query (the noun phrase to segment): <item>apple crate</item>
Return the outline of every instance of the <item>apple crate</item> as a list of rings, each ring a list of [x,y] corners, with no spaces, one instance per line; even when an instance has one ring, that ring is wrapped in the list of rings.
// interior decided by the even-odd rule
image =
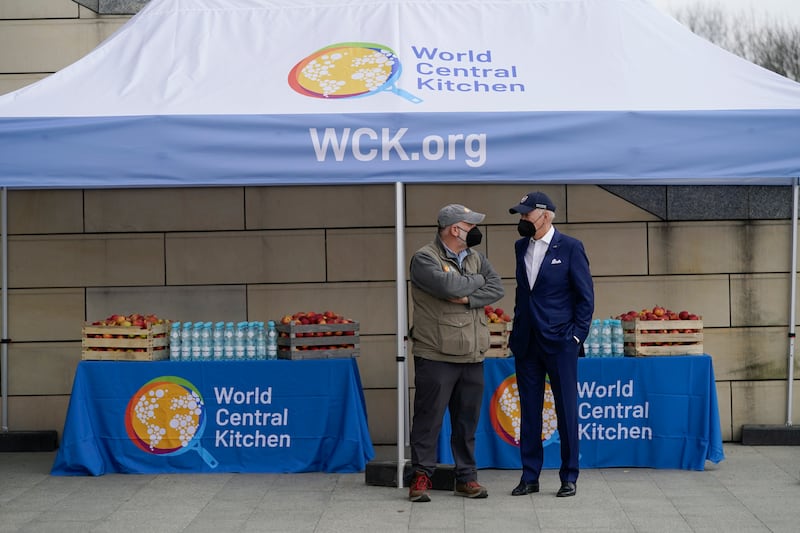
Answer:
[[[169,359],[169,323],[151,325],[147,329],[130,326],[100,326],[87,323],[82,328],[82,360],[89,360],[155,361]]]
[[[703,320],[641,320],[637,319],[633,321],[623,321],[622,325],[624,333],[624,355],[633,357],[648,356],[699,355],[704,354],[703,345]]]
[[[508,346],[509,337],[512,329],[512,322],[503,322],[493,323],[491,322],[487,324],[490,334],[490,348],[484,353],[485,357],[490,357],[501,358],[508,357],[510,353]]]
[[[295,360],[302,359],[322,359],[359,357],[359,323],[354,321],[349,323],[309,324],[276,324],[276,328],[279,333],[278,342],[278,358]]]

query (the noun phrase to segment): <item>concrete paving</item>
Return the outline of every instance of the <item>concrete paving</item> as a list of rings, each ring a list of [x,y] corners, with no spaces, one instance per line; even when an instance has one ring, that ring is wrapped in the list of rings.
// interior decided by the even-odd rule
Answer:
[[[488,532],[793,532],[800,530],[800,446],[748,446],[726,443],[726,460],[717,465],[707,462],[705,472],[625,468],[582,470],[579,480],[577,497],[555,498],[559,484],[556,470],[546,470],[541,477],[542,492],[524,497],[511,497],[510,492],[520,478],[517,470],[480,470],[479,479],[489,489],[489,499],[469,501],[446,491],[431,491],[431,503],[408,503],[406,489],[366,485],[364,473],[137,475],[112,474],[99,477],[58,477],[48,475],[56,453],[0,453],[0,532],[68,533],[73,532],[159,532],[287,532]],[[395,450],[378,448],[378,460],[391,460]]]

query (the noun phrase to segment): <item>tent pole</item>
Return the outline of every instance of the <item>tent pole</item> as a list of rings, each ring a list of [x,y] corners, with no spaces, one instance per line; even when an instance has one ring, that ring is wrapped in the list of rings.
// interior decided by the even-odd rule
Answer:
[[[395,223],[396,237],[396,288],[397,310],[397,415],[397,488],[403,488],[403,475],[405,463],[405,437],[407,422],[407,399],[408,395],[406,354],[407,332],[407,298],[405,256],[405,239],[404,235],[405,219],[404,184],[396,181],[395,186],[396,205],[395,209],[396,217]]]
[[[1,432],[8,432],[8,341],[8,238],[7,187],[2,187],[0,194],[0,210],[2,219],[0,233],[0,254],[2,254],[2,292],[2,328],[0,340],[0,386],[2,399]]]
[[[793,383],[794,365],[795,332],[796,314],[796,287],[797,265],[798,199],[798,190],[800,187],[800,178],[795,178],[793,182],[793,193],[792,234],[792,246],[791,283],[791,300],[790,313],[789,336],[788,370],[787,375],[787,412],[786,426],[792,426]]]

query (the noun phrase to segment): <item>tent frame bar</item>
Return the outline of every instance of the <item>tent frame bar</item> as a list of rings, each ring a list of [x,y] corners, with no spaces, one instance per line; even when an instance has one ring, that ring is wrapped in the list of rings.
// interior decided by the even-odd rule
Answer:
[[[395,185],[395,226],[396,260],[397,336],[396,334],[397,350],[397,470],[396,476],[398,488],[403,488],[404,482],[403,476],[405,463],[405,452],[408,430],[408,379],[407,356],[407,294],[405,260],[405,207],[404,184],[398,181]]]
[[[8,417],[8,234],[7,187],[2,187],[0,194],[0,216],[1,220],[0,254],[2,254],[2,273],[1,277],[2,289],[2,324],[0,342],[0,394],[2,398],[2,412],[0,416],[0,430],[4,433],[9,432]]]
[[[800,186],[800,178],[793,179],[792,228],[792,245],[790,285],[790,310],[789,331],[788,336],[789,340],[787,368],[787,393],[786,426],[790,428],[793,424],[792,419],[794,364],[796,312],[796,293],[797,259],[798,219],[798,198]]]

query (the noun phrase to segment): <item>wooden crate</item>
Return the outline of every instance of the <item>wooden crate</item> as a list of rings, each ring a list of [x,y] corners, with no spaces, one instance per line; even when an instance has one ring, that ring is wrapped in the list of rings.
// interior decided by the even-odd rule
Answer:
[[[489,323],[488,325],[490,333],[490,347],[486,352],[484,357],[492,357],[501,358],[508,357],[510,353],[508,346],[508,342],[512,326],[512,322],[500,322],[498,323]]]
[[[300,359],[321,359],[358,357],[360,352],[359,343],[359,322],[353,322],[342,324],[275,324],[279,333],[278,342],[278,358],[295,360]]]
[[[153,325],[146,329],[129,326],[98,326],[87,323],[82,327],[82,360],[89,360],[157,361],[169,359],[169,323]]]
[[[661,320],[647,321],[637,319],[633,321],[623,321],[622,325],[624,333],[624,355],[633,357],[646,356],[697,355],[703,354],[703,320]]]

